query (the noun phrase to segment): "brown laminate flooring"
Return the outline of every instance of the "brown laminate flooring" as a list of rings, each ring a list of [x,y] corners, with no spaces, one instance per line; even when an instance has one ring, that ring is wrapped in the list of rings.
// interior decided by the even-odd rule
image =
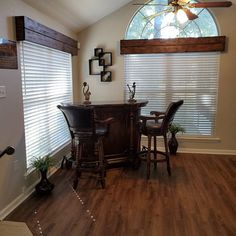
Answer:
[[[119,236],[195,236],[236,235],[236,156],[226,156],[191,154],[179,154],[171,157],[172,177],[167,176],[166,163],[160,163],[155,171],[152,167],[149,181],[146,181],[145,162],[136,170],[128,167],[108,169],[105,189],[101,189],[95,175],[83,174],[76,192],[72,188],[73,169],[67,170],[60,170],[50,179],[55,185],[53,192],[48,196],[40,197],[34,194],[9,215],[6,220],[26,222],[33,235],[56,236]]]

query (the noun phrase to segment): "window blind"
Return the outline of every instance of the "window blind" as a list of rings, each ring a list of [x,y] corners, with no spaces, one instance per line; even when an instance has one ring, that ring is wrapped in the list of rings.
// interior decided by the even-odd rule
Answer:
[[[213,136],[215,129],[215,122],[217,102],[219,59],[219,52],[204,53],[184,53],[162,54],[135,54],[125,55],[125,97],[128,98],[128,90],[127,85],[136,82],[136,99],[145,99],[149,101],[148,105],[142,109],[142,114],[149,115],[151,110],[161,111],[165,111],[171,101],[176,101],[180,99],[184,99],[184,104],[176,114],[174,122],[181,124],[186,130],[186,134],[199,136],[204,135]]]
[[[22,81],[23,101],[24,111],[24,121],[26,145],[27,167],[29,167],[33,158],[36,157],[41,157],[50,154],[69,142],[70,138],[68,128],[63,117],[57,107],[58,104],[62,102],[72,102],[72,83],[71,60],[71,54],[63,52],[25,41],[20,43],[20,52]]]

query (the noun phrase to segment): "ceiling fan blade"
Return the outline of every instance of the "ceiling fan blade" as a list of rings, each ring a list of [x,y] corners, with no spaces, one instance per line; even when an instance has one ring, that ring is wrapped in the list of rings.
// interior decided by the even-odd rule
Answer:
[[[189,7],[198,8],[207,8],[222,7],[229,7],[233,4],[232,3],[231,1],[226,1],[222,2],[206,2],[190,3],[188,5]]]
[[[186,9],[181,9],[184,11],[187,16],[188,20],[194,20],[198,18],[198,16],[190,11],[189,9],[185,8]]]
[[[168,6],[165,4],[160,4],[156,3],[158,4],[152,3],[154,4],[150,3],[135,3],[131,5],[144,6]]]

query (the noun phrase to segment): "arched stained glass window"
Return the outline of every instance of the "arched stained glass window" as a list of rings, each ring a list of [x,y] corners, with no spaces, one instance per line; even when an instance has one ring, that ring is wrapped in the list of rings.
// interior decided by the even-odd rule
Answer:
[[[125,39],[141,39],[164,38],[172,38],[195,37],[218,36],[218,29],[214,19],[212,15],[208,9],[198,8],[192,8],[190,9],[192,13],[197,14],[198,18],[194,20],[188,20],[183,23],[178,19],[177,15],[172,12],[169,12],[168,0],[152,0],[147,4],[157,4],[155,5],[147,5],[141,6],[134,16],[130,22],[126,35]],[[150,17],[156,14],[156,17]],[[195,0],[190,2],[196,2]]]

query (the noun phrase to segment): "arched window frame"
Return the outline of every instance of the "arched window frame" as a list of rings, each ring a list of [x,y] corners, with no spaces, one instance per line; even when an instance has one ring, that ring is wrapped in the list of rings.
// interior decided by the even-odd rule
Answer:
[[[121,54],[146,53],[163,53],[194,52],[202,52],[221,51],[225,51],[225,36],[218,36],[219,31],[214,15],[207,9],[203,9],[208,15],[210,20],[212,21],[211,24],[215,23],[215,28],[213,32],[209,35],[204,35],[204,37],[192,37],[191,35],[183,38],[177,37],[179,38],[162,38],[158,37],[158,38],[151,39],[147,37],[142,39],[139,35],[138,37],[131,39],[128,35],[129,29],[132,25],[132,23],[135,19],[135,18],[141,10],[149,6],[148,5],[144,5],[137,10],[134,15],[131,19],[128,25],[125,35],[125,40],[121,40],[120,49]],[[142,19],[145,23],[147,21],[146,17],[149,16],[144,14]],[[202,12],[202,8],[197,11],[200,12],[199,17],[200,19]],[[156,2],[159,0],[154,0],[147,2],[150,3]],[[196,19],[190,23],[191,24],[195,24]],[[143,25],[140,21],[138,25]],[[189,25],[189,20],[188,22],[184,23]],[[160,0],[163,1],[168,1],[166,0]],[[205,24],[202,25],[205,27]]]
[[[178,14],[172,12],[173,9],[168,5],[168,0],[151,0],[146,3],[137,10],[134,15],[131,19],[128,25],[126,32],[125,39],[142,39],[165,38],[201,37],[218,36],[219,34],[219,30],[214,16],[211,11],[206,8],[191,8],[190,11],[199,17],[194,20],[187,20],[184,22],[180,22],[177,16]],[[168,35],[163,34],[167,28],[169,32]],[[193,3],[198,1],[191,0],[192,4]],[[175,31],[178,31],[175,36]]]

